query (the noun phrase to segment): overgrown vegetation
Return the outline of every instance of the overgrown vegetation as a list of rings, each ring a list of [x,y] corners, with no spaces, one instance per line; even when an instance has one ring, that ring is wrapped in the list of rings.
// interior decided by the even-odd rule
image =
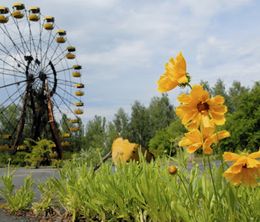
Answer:
[[[41,193],[41,200],[32,204],[32,211],[40,217],[43,215],[51,215],[51,212],[60,212],[63,218],[69,218],[73,221],[83,220],[110,221],[188,221],[197,221],[201,222],[205,221],[259,221],[260,217],[260,187],[252,188],[241,186],[232,186],[222,176],[226,165],[222,164],[218,167],[214,165],[212,169],[217,193],[214,192],[212,182],[209,177],[209,170],[207,166],[203,166],[203,162],[197,163],[188,163],[188,157],[187,153],[182,151],[178,153],[176,158],[166,159],[167,158],[159,159],[149,164],[141,160],[139,164],[132,162],[125,165],[121,165],[114,169],[110,163],[103,164],[98,171],[94,173],[93,168],[88,167],[80,161],[68,161],[60,171],[59,178],[51,178],[39,186]],[[168,164],[174,164],[178,166],[178,171],[173,175],[168,172]],[[10,186],[4,183],[4,187]],[[190,164],[194,164],[191,169]],[[62,211],[67,213],[62,215]],[[9,201],[6,206],[9,207]]]
[[[0,188],[0,196],[6,201],[5,208],[9,210],[12,213],[17,212],[23,210],[28,210],[33,200],[34,194],[32,187],[33,185],[33,181],[31,177],[32,176],[27,176],[24,180],[24,182],[22,186],[16,189],[13,182],[13,175],[14,171],[11,172],[10,168],[8,167],[6,174],[6,175],[2,176],[0,180],[3,185],[4,186]]]

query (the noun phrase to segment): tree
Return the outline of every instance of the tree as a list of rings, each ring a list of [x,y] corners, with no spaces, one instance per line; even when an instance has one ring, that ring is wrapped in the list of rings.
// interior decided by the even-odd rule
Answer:
[[[230,102],[231,106],[229,111],[232,112],[236,111],[239,106],[239,104],[241,96],[249,91],[249,89],[241,85],[241,83],[237,81],[234,81],[231,87],[230,89],[229,87],[229,93],[228,93],[230,100]]]
[[[222,81],[224,80],[218,79],[214,86],[212,90],[212,95],[214,96],[219,95],[223,96],[225,100],[225,104],[228,108],[228,110],[232,110],[233,109],[230,102],[230,99],[226,91],[224,82]]]
[[[150,139],[151,138],[149,113],[145,106],[143,106],[140,102],[136,101],[132,106],[131,119],[129,127],[130,129],[130,133],[129,138],[131,142],[137,143],[145,147],[147,147]]]
[[[124,138],[128,138],[129,136],[129,118],[127,114],[126,113],[123,108],[119,108],[119,109],[115,115],[115,119],[114,117],[113,122],[116,132],[119,133],[117,134]]]
[[[119,135],[115,125],[113,122],[109,122],[107,126],[106,133],[106,144],[107,152],[111,149],[113,141],[118,137],[123,135]]]
[[[176,119],[167,127],[163,129],[157,131],[155,135],[149,142],[149,148],[153,154],[157,157],[157,156],[161,156],[166,154],[171,156],[176,154],[176,150],[178,149],[178,143],[185,131],[185,129],[180,120],[181,119]]]
[[[154,136],[156,132],[157,131],[162,129],[170,125],[170,123],[174,120],[175,116],[174,109],[173,111],[173,106],[171,105],[167,94],[162,94],[162,96],[160,97],[153,97],[148,108],[149,115],[150,121],[150,132],[151,136]]]
[[[84,149],[89,149],[98,148],[104,150],[104,149],[106,146],[106,118],[104,117],[99,116],[95,116],[93,120],[91,120],[87,123],[86,130],[85,138],[86,142],[85,147],[82,148]]]
[[[249,150],[254,151],[258,150],[260,145],[260,105],[259,107],[260,101],[260,82],[256,82],[252,89],[248,92],[244,92],[237,100],[237,107],[235,112],[228,115],[226,124],[225,128],[231,133],[231,137],[221,142],[221,148],[224,150],[237,150],[235,149],[241,150],[245,149]]]
[[[212,96],[213,92],[210,86],[208,81],[205,81],[201,80],[200,83],[200,85],[202,85],[204,89],[204,90],[208,91]]]

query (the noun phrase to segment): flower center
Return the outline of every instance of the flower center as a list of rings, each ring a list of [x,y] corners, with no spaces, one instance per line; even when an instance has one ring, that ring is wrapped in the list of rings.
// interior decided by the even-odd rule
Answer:
[[[201,112],[205,110],[207,110],[205,111],[209,110],[209,105],[207,103],[203,103],[201,102],[197,104],[197,108],[199,112]]]
[[[245,164],[241,167],[243,168],[247,168],[247,164]]]

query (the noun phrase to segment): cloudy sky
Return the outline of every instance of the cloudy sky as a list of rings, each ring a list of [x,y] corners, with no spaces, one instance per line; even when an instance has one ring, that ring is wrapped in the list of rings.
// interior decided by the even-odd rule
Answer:
[[[33,6],[41,7],[42,14],[55,16],[57,25],[67,31],[70,42],[77,47],[78,61],[84,66],[84,82],[87,86],[85,99],[86,107],[85,120],[89,120],[95,115],[101,115],[111,119],[120,106],[128,112],[135,99],[147,105],[152,97],[161,95],[157,92],[156,82],[164,70],[164,64],[181,50],[186,59],[188,70],[192,77],[192,83],[197,83],[202,79],[213,85],[219,77],[223,79],[228,87],[233,80],[240,80],[243,85],[250,86],[260,77],[260,30],[259,26],[260,16],[260,1],[245,0],[137,0],[39,0],[24,0],[26,7]],[[169,93],[173,103],[180,91],[177,90]]]

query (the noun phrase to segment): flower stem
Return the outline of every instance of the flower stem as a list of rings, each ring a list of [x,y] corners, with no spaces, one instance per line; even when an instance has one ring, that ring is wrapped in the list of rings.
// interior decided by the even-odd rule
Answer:
[[[194,201],[193,201],[191,196],[189,192],[188,193],[187,185],[186,187],[185,183],[182,178],[179,174],[178,172],[177,175],[179,178],[184,187],[185,191],[186,192],[191,206],[194,206]],[[195,211],[194,210],[191,210],[191,216],[192,214],[194,218],[196,218],[195,215]],[[192,209],[192,207],[190,208]]]
[[[192,85],[191,87],[190,83],[188,83],[187,86],[189,86],[190,89],[192,89]]]
[[[216,188],[213,176],[211,163],[209,157],[210,156],[207,156],[208,164],[211,178],[213,186],[214,191],[217,201],[217,203],[219,199],[218,194],[216,190]]]

